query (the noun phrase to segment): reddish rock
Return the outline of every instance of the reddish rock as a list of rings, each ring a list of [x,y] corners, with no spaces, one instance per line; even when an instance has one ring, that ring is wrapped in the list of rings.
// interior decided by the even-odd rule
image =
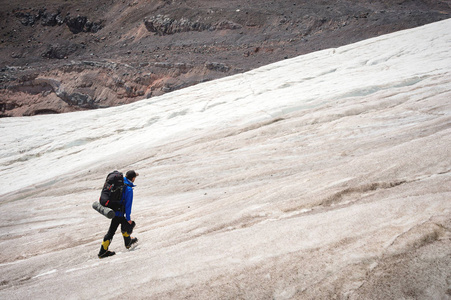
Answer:
[[[387,0],[371,1],[367,0],[351,1],[275,1],[252,5],[245,1],[157,1],[137,0],[133,2],[89,1],[80,2],[57,0],[36,3],[23,0],[4,2],[0,14],[0,116],[17,116],[51,112],[58,113],[83,109],[99,108],[123,104],[162,94],[202,82],[235,74],[284,59],[323,49],[340,46],[376,36],[449,18],[451,11],[449,1],[395,1]],[[60,91],[30,82],[38,78],[60,82]]]

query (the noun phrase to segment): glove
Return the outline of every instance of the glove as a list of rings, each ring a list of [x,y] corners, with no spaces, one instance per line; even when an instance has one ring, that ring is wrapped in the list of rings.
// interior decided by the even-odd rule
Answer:
[[[132,222],[129,226],[129,230],[127,230],[129,234],[132,234],[133,230],[136,225],[136,224],[133,220]]]

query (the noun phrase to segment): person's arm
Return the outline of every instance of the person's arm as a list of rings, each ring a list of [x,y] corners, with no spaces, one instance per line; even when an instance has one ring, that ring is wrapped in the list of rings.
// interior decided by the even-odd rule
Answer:
[[[132,222],[131,217],[131,213],[133,198],[133,189],[131,188],[127,188],[127,192],[125,194],[125,210],[126,220],[131,224]]]

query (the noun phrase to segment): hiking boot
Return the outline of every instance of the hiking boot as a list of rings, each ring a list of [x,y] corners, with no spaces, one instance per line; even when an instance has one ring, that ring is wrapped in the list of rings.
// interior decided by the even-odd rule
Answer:
[[[116,253],[108,251],[109,246],[111,242],[111,240],[105,240],[103,241],[98,254],[98,257],[101,258],[114,255]]]
[[[138,239],[136,238],[131,238],[130,241],[126,246],[127,249],[129,249],[138,242]]]
[[[98,254],[98,256],[100,259],[103,258],[115,255],[115,252],[114,251],[110,251],[106,250],[108,251],[101,253]]]

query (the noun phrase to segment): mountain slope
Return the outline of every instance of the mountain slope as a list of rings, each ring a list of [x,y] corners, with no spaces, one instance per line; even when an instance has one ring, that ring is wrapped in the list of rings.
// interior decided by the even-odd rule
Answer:
[[[322,1],[207,1],[203,0],[165,1],[157,0],[113,1],[29,1],[3,1],[0,13],[0,116],[24,116],[65,112],[115,106],[159,95],[199,83],[240,73],[281,60],[324,49],[341,46],[384,34],[450,18],[451,8],[449,1],[358,0]]]

